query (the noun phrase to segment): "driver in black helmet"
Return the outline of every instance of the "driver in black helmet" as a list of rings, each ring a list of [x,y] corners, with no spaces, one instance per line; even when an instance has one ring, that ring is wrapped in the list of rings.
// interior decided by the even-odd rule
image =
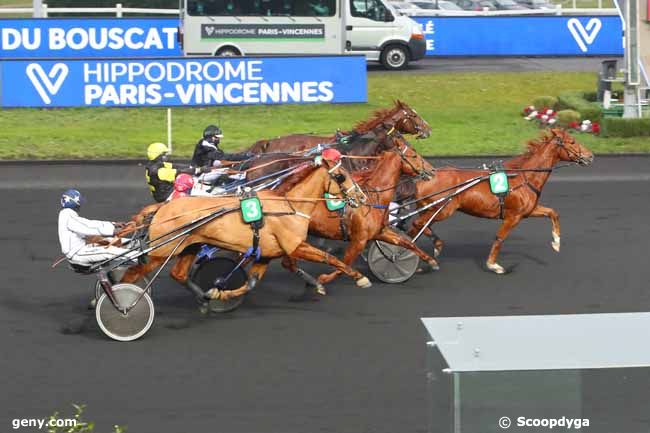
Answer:
[[[224,136],[222,131],[218,126],[210,125],[203,130],[203,137],[196,145],[192,159],[192,165],[197,167],[214,166],[220,165],[220,160],[235,161],[239,161],[249,159],[252,155],[247,152],[227,154],[219,148],[220,139]]]

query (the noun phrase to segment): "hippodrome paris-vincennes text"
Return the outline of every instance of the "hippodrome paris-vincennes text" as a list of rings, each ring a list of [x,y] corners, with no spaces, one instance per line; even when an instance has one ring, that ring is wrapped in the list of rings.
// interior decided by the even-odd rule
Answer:
[[[308,81],[296,82],[270,81],[263,73],[263,60],[242,61],[232,62],[209,61],[205,62],[192,61],[176,62],[172,61],[160,62],[86,62],[83,66],[84,94],[84,103],[88,105],[95,103],[102,105],[138,105],[163,103],[165,98],[178,98],[183,104],[240,103],[246,104],[292,102],[330,102],[334,97],[332,81]],[[171,90],[167,83],[174,83]]]

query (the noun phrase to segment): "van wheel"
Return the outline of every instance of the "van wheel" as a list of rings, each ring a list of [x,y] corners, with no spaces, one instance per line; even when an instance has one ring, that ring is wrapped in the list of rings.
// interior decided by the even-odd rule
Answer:
[[[408,65],[409,57],[409,53],[407,48],[403,46],[399,45],[389,45],[382,51],[381,58],[381,62],[383,66],[387,69],[392,70],[400,70],[404,69]]]
[[[220,57],[231,57],[240,56],[241,54],[236,48],[232,47],[223,47],[216,52],[215,56]]]

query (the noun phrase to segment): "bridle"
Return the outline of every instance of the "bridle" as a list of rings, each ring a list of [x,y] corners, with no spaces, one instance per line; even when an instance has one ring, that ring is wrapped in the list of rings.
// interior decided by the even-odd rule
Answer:
[[[331,182],[334,181],[339,186],[339,190],[343,195],[344,200],[350,203],[351,205],[356,204],[357,206],[366,202],[367,200],[367,196],[356,182],[350,177],[352,184],[349,188],[345,189],[343,185],[346,179],[345,175],[341,173],[334,173],[341,167],[342,161],[339,159],[334,166],[328,169],[327,172],[330,179],[326,190],[330,195],[335,196],[330,191]],[[353,191],[361,196],[361,203],[357,203],[357,201],[348,195]]]
[[[586,158],[585,158],[580,150],[576,151],[566,146],[563,138],[553,132],[554,136],[554,144],[559,148],[564,150],[567,154],[571,161],[579,164],[582,163],[586,163],[590,161]]]
[[[417,159],[419,155],[414,151],[415,155],[411,156],[407,156],[406,153],[410,148],[407,142],[403,141],[397,145],[397,147],[393,149],[400,157],[403,162],[407,163],[416,174],[416,176],[425,180],[429,180],[433,177],[433,173],[424,167],[424,161],[421,162],[421,167],[417,168],[409,159]],[[404,148],[400,148],[401,145]]]
[[[395,129],[405,129],[403,128],[399,128],[400,123],[402,123],[401,127],[405,127],[406,123],[410,121],[413,129],[417,133],[417,137],[420,138],[424,136],[424,130],[420,127],[419,122],[416,122],[416,118],[420,117],[418,114],[411,113],[404,109],[402,111],[403,117],[400,117],[395,123],[393,127]]]

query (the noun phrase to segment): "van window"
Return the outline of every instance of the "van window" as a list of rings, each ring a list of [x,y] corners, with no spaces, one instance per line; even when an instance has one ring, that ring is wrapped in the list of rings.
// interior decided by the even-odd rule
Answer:
[[[187,13],[191,16],[324,16],[334,16],[336,12],[336,0],[187,0]]]
[[[350,5],[351,15],[355,17],[361,17],[370,19],[374,21],[379,21],[384,22],[386,17],[387,10],[383,3],[379,0],[350,0]]]

